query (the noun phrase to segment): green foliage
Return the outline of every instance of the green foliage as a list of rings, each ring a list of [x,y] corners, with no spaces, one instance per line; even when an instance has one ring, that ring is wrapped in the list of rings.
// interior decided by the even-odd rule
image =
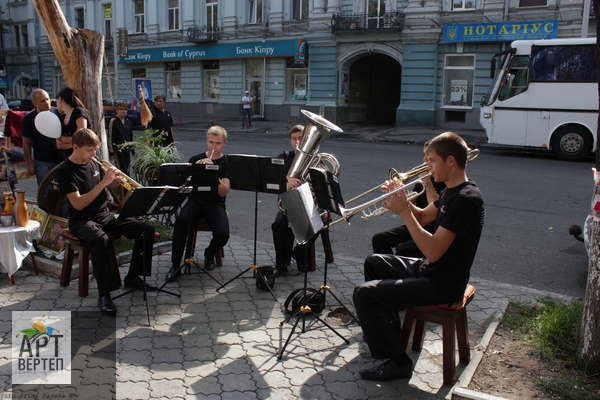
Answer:
[[[157,130],[151,130],[149,129],[144,131],[143,135],[133,141],[125,143],[119,146],[129,148],[136,153],[130,166],[136,174],[143,179],[156,179],[158,168],[165,163],[176,163],[180,161],[182,156],[173,143],[163,147],[161,143],[165,140],[167,133],[162,131],[159,135]]]
[[[6,19],[1,18],[3,19],[0,19],[0,33],[8,34],[11,33],[10,26],[13,22],[12,18]],[[0,16],[5,14],[6,13],[0,6]]]
[[[539,298],[535,304],[519,301],[511,301],[509,305],[510,311],[502,318],[502,324],[514,331],[521,340],[530,343],[534,349],[534,355],[547,360],[555,365],[559,373],[555,376],[547,376],[540,378],[539,385],[542,390],[553,398],[577,400],[600,399],[597,377],[587,375],[577,356],[577,349],[579,341],[579,332],[583,315],[583,301],[576,301],[566,304],[549,297]]]

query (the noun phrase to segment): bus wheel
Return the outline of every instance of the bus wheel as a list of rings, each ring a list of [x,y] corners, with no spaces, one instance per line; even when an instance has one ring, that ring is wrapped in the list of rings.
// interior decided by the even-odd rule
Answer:
[[[567,161],[581,161],[592,152],[593,141],[587,129],[579,126],[565,126],[556,131],[552,139],[552,150],[559,159]]]

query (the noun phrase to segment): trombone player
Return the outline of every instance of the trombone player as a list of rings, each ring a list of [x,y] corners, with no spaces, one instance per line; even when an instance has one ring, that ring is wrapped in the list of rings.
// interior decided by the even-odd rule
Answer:
[[[99,293],[98,306],[103,314],[116,315],[117,309],[111,300],[110,292],[120,287],[120,275],[111,268],[109,259],[110,245],[109,233],[121,235],[135,240],[129,271],[123,282],[127,288],[144,289],[144,282],[140,275],[150,276],[151,271],[152,253],[154,238],[154,229],[151,225],[133,218],[117,218],[109,211],[105,188],[116,189],[123,179],[119,170],[111,166],[104,172],[94,158],[100,142],[97,136],[91,129],[81,128],[72,137],[73,153],[59,167],[56,174],[61,194],[67,198],[70,204],[69,211],[69,230],[75,235],[89,244],[94,278],[96,279]],[[147,285],[147,290],[154,289]],[[151,256],[143,257],[143,253]]]
[[[403,308],[434,304],[452,303],[462,298],[470,276],[470,269],[476,253],[484,221],[484,203],[482,195],[476,184],[468,179],[466,172],[468,148],[464,140],[455,133],[445,132],[432,139],[426,150],[427,167],[436,182],[442,182],[447,186],[439,198],[422,209],[417,207],[408,200],[404,189],[394,190],[400,185],[396,182],[388,182],[386,189],[393,192],[383,204],[385,208],[399,214],[403,219],[413,239],[426,258],[419,259],[383,254],[374,254],[367,257],[364,264],[365,282],[354,288],[353,299],[364,337],[373,358],[387,360],[381,364],[359,372],[364,380],[387,381],[412,377],[412,363],[398,339],[402,325],[397,311]],[[422,227],[435,220],[435,229],[433,233],[428,232]]]

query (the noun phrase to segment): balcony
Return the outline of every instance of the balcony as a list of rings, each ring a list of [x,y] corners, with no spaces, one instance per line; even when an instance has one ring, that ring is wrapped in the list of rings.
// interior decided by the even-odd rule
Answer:
[[[187,37],[190,42],[199,43],[214,43],[221,38],[221,32],[219,27],[211,27],[194,25],[187,28]]]
[[[362,32],[367,31],[372,31],[391,30],[402,31],[404,27],[404,21],[405,13],[397,11],[387,13],[377,16],[370,16],[366,13],[350,13],[334,14],[331,22],[333,34],[334,33],[358,31]]]

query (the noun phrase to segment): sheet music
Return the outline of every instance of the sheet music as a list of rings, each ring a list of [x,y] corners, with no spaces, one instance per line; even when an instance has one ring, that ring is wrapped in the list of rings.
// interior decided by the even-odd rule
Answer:
[[[305,212],[308,217],[309,215],[310,222],[312,227],[315,232],[318,232],[323,226],[322,220],[318,211],[314,203],[314,200],[308,183],[304,183],[298,188],[302,201],[302,203],[305,207]]]

